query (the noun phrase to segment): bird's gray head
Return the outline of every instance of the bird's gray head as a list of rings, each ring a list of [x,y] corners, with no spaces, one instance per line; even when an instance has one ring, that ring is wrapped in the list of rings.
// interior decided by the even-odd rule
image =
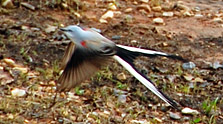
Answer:
[[[78,43],[82,41],[83,39],[83,34],[84,30],[80,27],[76,25],[72,25],[59,29],[64,32],[67,37],[74,42],[77,42]]]

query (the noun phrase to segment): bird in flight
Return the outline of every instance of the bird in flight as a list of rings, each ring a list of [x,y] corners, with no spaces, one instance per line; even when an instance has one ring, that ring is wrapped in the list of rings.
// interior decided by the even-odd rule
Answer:
[[[151,57],[162,56],[166,57],[180,60],[185,61],[182,57],[161,52],[150,50],[127,46],[116,44],[112,41],[103,36],[95,30],[88,28],[84,28],[80,26],[76,25],[71,25],[60,29],[71,41],[69,44],[64,56],[62,63],[63,68],[63,72],[59,78],[57,82],[57,91],[60,92],[68,91],[76,86],[93,75],[96,71],[100,69],[100,67],[107,64],[109,60],[113,58],[115,60],[119,63],[133,75],[137,79],[146,87],[150,90],[161,99],[171,106],[177,109],[177,103],[175,102],[158,89],[156,87],[153,82],[140,72],[136,68],[134,64],[134,58],[141,56]]]

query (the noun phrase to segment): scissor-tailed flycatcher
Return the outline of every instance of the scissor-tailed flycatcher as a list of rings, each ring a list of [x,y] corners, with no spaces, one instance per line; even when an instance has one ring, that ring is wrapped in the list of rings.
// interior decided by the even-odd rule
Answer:
[[[58,80],[57,91],[61,92],[64,91],[68,91],[88,78],[98,70],[103,65],[107,63],[110,58],[112,58],[119,62],[126,69],[145,86],[164,101],[173,107],[177,109],[177,104],[163,93],[157,89],[153,83],[144,75],[136,69],[133,62],[136,57],[141,56],[154,57],[159,56],[163,56],[181,60],[183,60],[181,57],[173,55],[166,54],[166,53],[143,49],[132,47],[125,46],[116,44],[110,40],[106,38],[94,30],[87,28],[83,28],[76,25],[72,25],[61,29],[65,34],[71,41],[65,53],[63,61],[64,70],[62,74]]]

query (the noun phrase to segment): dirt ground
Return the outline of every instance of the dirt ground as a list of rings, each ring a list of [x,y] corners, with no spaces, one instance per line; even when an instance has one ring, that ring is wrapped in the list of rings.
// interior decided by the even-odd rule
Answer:
[[[145,0],[117,0],[111,1],[102,0],[68,1],[62,3],[49,1],[24,0],[23,2],[19,1],[13,1],[11,5],[0,7],[0,108],[0,123],[4,124],[13,123],[28,123],[32,124],[59,123],[122,123],[145,124],[155,123],[176,124],[223,124],[223,101],[222,97],[223,91],[223,0],[186,0],[182,1],[172,0],[152,0],[148,2]],[[136,64],[157,86],[161,90],[180,105],[182,110],[187,107],[197,111],[199,113],[185,114],[168,106],[161,100],[148,90],[117,63],[113,61],[106,67],[104,67],[92,77],[70,92],[58,95],[55,106],[51,107],[54,99],[56,82],[61,72],[60,63],[69,40],[57,29],[71,24],[77,24],[100,29],[102,34],[116,43],[126,45],[150,49],[178,55],[194,63],[196,67],[189,69],[183,69],[182,62],[161,57],[148,59],[144,58],[137,59]],[[99,20],[108,10],[112,11],[115,16],[105,19],[106,24]],[[35,10],[22,4],[24,2],[34,6]],[[172,12],[174,15],[166,16],[162,15],[165,12]],[[155,18],[161,18],[163,22],[154,22]]]

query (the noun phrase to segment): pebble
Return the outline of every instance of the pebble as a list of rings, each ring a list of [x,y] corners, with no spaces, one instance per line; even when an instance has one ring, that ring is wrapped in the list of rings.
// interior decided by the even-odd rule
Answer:
[[[160,119],[156,117],[153,119],[160,123],[164,122]],[[149,122],[148,124],[150,124]],[[144,123],[143,122],[143,124],[144,124]]]
[[[139,41],[135,40],[132,40],[129,42],[133,43],[137,43]]]
[[[30,4],[25,2],[21,2],[21,5],[29,9],[34,11],[35,9],[35,7],[34,6]]]
[[[166,17],[171,17],[175,14],[172,12],[163,12],[163,16]]]
[[[114,16],[114,12],[109,10],[110,11],[108,11],[103,15],[101,17],[99,21],[101,23],[107,23],[107,20],[105,19],[113,18]]]
[[[152,10],[156,12],[160,12],[162,9],[162,7],[160,6],[154,6],[156,7],[152,7]]]
[[[218,23],[223,22],[222,18],[218,17],[216,18],[214,18],[213,21],[216,22],[220,22]]]
[[[201,113],[196,110],[194,110],[190,108],[187,107],[183,109],[180,111],[184,114],[193,115],[197,115]]]
[[[127,79],[125,74],[124,73],[120,73],[117,75],[117,79],[122,80],[126,80]]]
[[[4,58],[6,59],[3,59],[3,63],[4,62],[8,65],[12,67],[15,67],[16,65],[14,60],[8,58]]]
[[[183,120],[190,120],[190,117],[183,117]]]
[[[114,35],[114,37],[113,35],[111,39],[114,40],[120,40],[121,38],[122,37],[118,35]]]
[[[184,5],[183,1],[177,1],[175,5],[175,9],[176,8],[181,10],[190,11],[190,8],[188,6]]]
[[[126,99],[127,95],[119,95],[118,97],[118,101],[122,103],[126,103]]]
[[[196,6],[193,10],[197,12],[201,11],[201,8],[197,6],[197,8]]]
[[[0,2],[3,7],[7,8],[11,9],[9,8],[14,8],[14,4],[13,4],[12,0],[4,0]]]
[[[61,7],[64,9],[68,9],[68,5],[65,3],[61,3]]]
[[[153,23],[158,24],[164,24],[164,20],[161,18],[154,18],[153,21]]]
[[[28,72],[28,68],[22,67],[14,67],[13,70],[20,71],[22,73],[27,73]]]
[[[133,20],[133,16],[131,15],[127,15],[126,14],[125,19],[127,22],[132,22]]]
[[[204,16],[201,14],[195,14],[194,17],[198,18],[202,18]]]
[[[190,17],[194,15],[194,14],[189,11],[186,11],[182,14],[185,16]]]
[[[148,0],[139,0],[139,2],[148,3],[150,1]]]
[[[215,61],[212,65],[212,68],[216,69],[221,68],[223,68],[223,64],[219,64],[221,63],[219,61]]]
[[[18,97],[25,96],[26,95],[26,91],[24,90],[15,88],[15,90],[14,88],[11,92],[12,96],[17,96]]]
[[[55,32],[57,28],[58,27],[54,26],[48,25],[48,26],[45,30],[46,34],[47,33]]]
[[[194,79],[194,77],[192,75],[188,74],[183,76],[185,80],[186,79],[188,81],[190,81]]]
[[[183,63],[182,67],[184,68],[182,69],[192,69],[196,67],[196,66],[193,62],[189,62],[187,63]]]
[[[167,79],[171,82],[174,82],[175,78],[176,80],[176,75],[167,75]]]
[[[129,13],[133,11],[133,9],[132,8],[128,8],[124,10],[125,13]]]
[[[142,4],[138,6],[137,9],[140,10],[142,9],[146,11],[147,12],[151,12],[151,9],[149,5],[145,4]]]
[[[180,115],[177,113],[170,112],[169,115],[171,119],[173,119],[177,120],[181,119]]]
[[[116,10],[117,8],[115,4],[116,3],[109,3],[108,8],[112,10]]]

